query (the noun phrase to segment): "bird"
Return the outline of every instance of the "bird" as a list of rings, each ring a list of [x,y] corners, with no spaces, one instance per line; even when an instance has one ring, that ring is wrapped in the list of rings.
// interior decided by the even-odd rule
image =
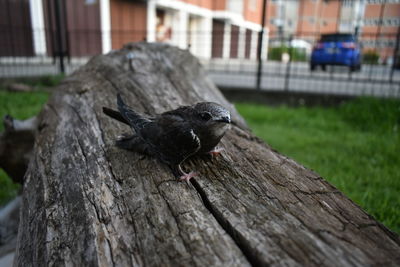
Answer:
[[[114,119],[130,126],[134,134],[125,134],[118,137],[115,143],[117,147],[128,150],[137,152],[151,156],[156,158],[169,166],[174,176],[187,182],[193,177],[197,175],[194,171],[187,173],[182,170],[181,164],[187,159],[196,155],[209,154],[212,156],[220,154],[223,149],[217,146],[221,139],[230,127],[231,121],[230,112],[225,108],[219,104],[212,102],[200,102],[190,106],[181,106],[176,109],[152,116],[146,116],[134,110],[125,104],[120,94],[117,94],[117,103],[118,111],[103,106],[103,113]]]

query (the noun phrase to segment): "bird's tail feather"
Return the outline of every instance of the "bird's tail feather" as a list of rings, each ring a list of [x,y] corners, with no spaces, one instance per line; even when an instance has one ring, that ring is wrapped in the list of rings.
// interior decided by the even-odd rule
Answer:
[[[105,107],[103,107],[103,113],[112,118],[116,120],[126,124],[129,125],[129,122],[119,113],[121,112]]]
[[[151,122],[150,120],[146,118],[142,115],[133,110],[124,103],[122,99],[120,94],[117,94],[117,104],[119,112],[122,117],[139,133],[139,131],[145,127],[145,125]]]

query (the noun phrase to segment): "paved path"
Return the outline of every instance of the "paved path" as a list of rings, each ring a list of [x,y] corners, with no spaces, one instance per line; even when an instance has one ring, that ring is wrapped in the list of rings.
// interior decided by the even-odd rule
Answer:
[[[351,73],[346,67],[328,67],[327,71],[317,70],[311,73],[308,63],[300,62],[292,62],[290,68],[290,79],[287,78],[288,65],[280,62],[268,61],[263,63],[263,73],[261,83],[261,88],[265,90],[275,90],[282,91],[287,88],[291,91],[353,95],[364,95],[400,98],[400,69],[392,72],[389,66],[364,65],[361,71]],[[257,65],[255,61],[231,60],[220,60],[202,61],[203,66],[207,69],[212,80],[219,86],[235,88],[236,87],[254,89],[256,84],[256,79]],[[33,64],[21,64],[17,63],[9,64],[0,63],[0,78],[5,77],[16,77],[46,75],[58,74],[58,66],[49,62],[37,62]],[[84,61],[73,64],[67,64],[67,74],[71,73],[79,67]],[[390,83],[390,77],[392,77],[392,83]]]
[[[332,80],[328,78],[322,79],[311,76],[307,77],[291,77],[288,84],[289,91],[295,91],[332,94],[349,95],[359,96],[361,95],[385,97],[393,97],[400,98],[400,83],[375,83],[367,80],[362,82],[349,80]],[[245,88],[254,89],[256,83],[256,79],[254,75],[250,75],[230,73],[222,73],[210,72],[209,75],[214,82],[220,87],[239,88]],[[285,77],[271,74],[263,74],[261,82],[261,89],[266,90],[284,91],[286,87],[285,84]]]
[[[13,262],[15,254],[16,253],[12,252],[10,253],[5,255],[1,257],[0,258],[0,266],[3,267],[11,267],[13,266]]]
[[[283,63],[270,61],[263,63],[261,85],[261,89],[283,91],[287,89],[292,91],[352,95],[365,95],[385,97],[395,97],[400,98],[400,70],[397,70],[392,73],[390,67],[384,66],[364,65],[361,71],[357,72],[349,72],[348,68],[336,66],[334,67],[328,67],[326,71],[318,70],[311,72],[307,63],[297,62],[291,64],[290,69],[290,76],[287,77],[288,65]],[[253,89],[256,84],[256,79],[257,65],[253,62],[245,62],[239,63],[238,61],[227,64],[222,61],[215,61],[211,62],[203,62],[213,81],[219,86],[234,88],[246,88]],[[392,77],[392,83],[390,83],[390,77]]]

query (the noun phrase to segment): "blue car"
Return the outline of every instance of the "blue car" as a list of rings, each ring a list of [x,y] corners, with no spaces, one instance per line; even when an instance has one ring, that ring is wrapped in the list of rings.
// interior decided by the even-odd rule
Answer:
[[[333,33],[335,34],[323,34],[320,39],[316,44],[312,52],[310,64],[310,70],[315,70],[318,65],[321,66],[322,70],[326,70],[326,65],[339,65],[348,66],[351,71],[361,70],[361,57],[360,46],[357,42],[355,37],[351,34]]]

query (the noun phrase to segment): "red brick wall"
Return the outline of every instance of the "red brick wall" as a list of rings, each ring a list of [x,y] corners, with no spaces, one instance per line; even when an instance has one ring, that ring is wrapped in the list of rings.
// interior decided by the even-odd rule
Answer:
[[[297,34],[301,35],[302,32],[305,35],[309,35],[336,32],[338,29],[338,18],[341,6],[340,1],[338,0],[325,1],[323,0],[302,0],[299,5],[299,11],[297,29]]]
[[[213,3],[216,2],[225,2],[225,0],[214,1],[210,0],[180,0],[183,2],[194,5],[204,8],[211,9],[213,9]]]
[[[382,60],[386,60],[387,58],[392,56],[394,51],[394,46],[398,30],[398,26],[393,25],[387,25],[387,20],[393,18],[400,18],[400,4],[392,3],[385,4],[368,4],[365,9],[365,13],[364,17],[366,21],[365,25],[362,30],[362,41],[366,44],[363,51],[374,50],[380,54]],[[382,13],[383,24],[379,26],[380,18]],[[379,43],[370,45],[371,41]],[[393,45],[387,45],[390,41]]]
[[[213,3],[212,8],[214,10],[225,10],[226,6],[226,0],[214,0],[216,1],[212,1],[212,5]]]
[[[250,21],[256,23],[261,24],[262,14],[262,9],[263,1],[261,0],[244,0],[244,15],[243,13],[244,18],[246,21]],[[255,1],[255,6],[254,4]]]

